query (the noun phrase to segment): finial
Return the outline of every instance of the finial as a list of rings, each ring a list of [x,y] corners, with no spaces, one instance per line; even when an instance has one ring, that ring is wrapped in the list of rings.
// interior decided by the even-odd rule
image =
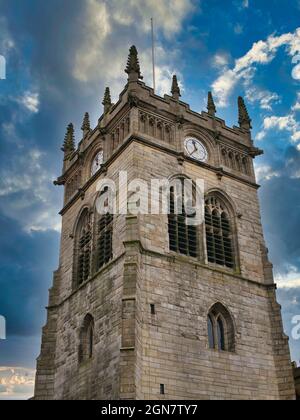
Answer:
[[[107,114],[109,111],[112,105],[111,97],[110,92],[110,91],[109,87],[106,87],[103,101],[102,103],[104,107],[104,114]]]
[[[216,108],[213,97],[212,92],[208,92],[208,101],[207,106],[208,114],[214,117],[216,113]]]
[[[172,96],[175,100],[179,100],[179,99],[181,95],[180,89],[178,84],[177,77],[176,75],[173,75],[172,83],[172,87],[171,90]]]
[[[75,146],[74,131],[74,127],[72,123],[70,123],[67,128],[67,131],[64,139],[64,143],[62,149],[60,149],[64,152],[65,156],[64,158],[67,159],[69,158],[71,154],[75,151]]]
[[[91,129],[90,126],[89,114],[87,111],[84,116],[83,123],[81,129],[83,131],[83,135],[85,136],[89,133]]]
[[[140,79],[144,79],[143,78],[141,74],[139,62],[138,58],[138,54],[137,50],[135,46],[131,46],[129,53],[127,64],[125,71],[128,75],[128,80],[133,82],[137,82],[139,78]]]
[[[239,119],[239,123],[240,127],[246,130],[250,131],[252,127],[251,124],[251,120],[248,113],[247,108],[245,104],[244,99],[240,96],[238,99],[238,103]]]

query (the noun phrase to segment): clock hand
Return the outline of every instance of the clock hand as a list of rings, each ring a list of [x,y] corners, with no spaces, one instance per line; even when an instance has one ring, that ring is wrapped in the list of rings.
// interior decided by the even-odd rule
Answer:
[[[193,141],[194,151],[193,149],[192,156],[196,151],[197,153],[197,149],[198,150],[196,146],[196,143],[197,142]]]

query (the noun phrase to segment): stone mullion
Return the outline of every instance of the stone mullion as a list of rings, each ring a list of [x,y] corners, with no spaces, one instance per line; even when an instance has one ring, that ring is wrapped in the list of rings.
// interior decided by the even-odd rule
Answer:
[[[136,303],[137,297],[137,287],[139,267],[139,242],[138,219],[136,216],[126,216],[126,231],[124,244],[125,252],[123,283],[122,312],[121,330],[120,369],[120,399],[136,399],[136,362],[137,358],[136,351],[136,339],[137,317]]]

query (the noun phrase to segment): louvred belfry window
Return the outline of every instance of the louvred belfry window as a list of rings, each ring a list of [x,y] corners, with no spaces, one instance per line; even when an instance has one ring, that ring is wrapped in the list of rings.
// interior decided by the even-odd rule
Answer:
[[[97,218],[96,229],[96,271],[98,270],[110,261],[113,257],[112,236],[113,238],[113,215],[109,211],[104,214],[98,214]],[[101,194],[107,194],[109,188],[105,187]]]
[[[189,219],[193,219],[196,215],[187,213],[185,206],[184,193],[184,181],[180,179],[181,185],[181,190],[182,196],[179,197],[174,186],[170,187],[169,202],[168,227],[169,239],[169,250],[193,257],[197,257],[197,227],[189,223]]]
[[[73,273],[74,283],[74,287],[78,287],[89,278],[91,269],[91,252],[92,238],[91,227],[89,217],[89,212],[86,208],[82,213],[76,228],[75,240],[74,261],[74,269]]]
[[[230,268],[234,268],[233,244],[232,235],[232,230],[229,215],[223,203],[216,197],[211,196],[205,200],[205,218],[206,232],[207,252],[208,262]]]
[[[91,253],[91,227],[87,219],[81,230],[79,239],[78,244],[78,265],[77,276],[79,285],[88,279],[90,273]]]

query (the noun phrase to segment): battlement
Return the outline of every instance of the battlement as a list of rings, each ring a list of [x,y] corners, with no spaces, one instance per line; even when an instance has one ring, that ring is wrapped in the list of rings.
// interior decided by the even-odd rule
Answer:
[[[136,50],[133,46],[130,50],[126,72],[128,76],[128,81],[120,95],[117,103],[113,104],[111,100],[110,89],[106,88],[103,101],[103,113],[100,117],[95,128],[91,130],[88,113],[85,114],[82,126],[83,136],[76,148],[73,124],[69,125],[62,150],[64,151],[64,172],[69,169],[76,160],[91,147],[99,138],[108,143],[110,142],[109,155],[104,156],[108,159],[115,150],[115,144],[122,142],[132,133],[141,131],[139,122],[131,125],[130,121],[134,119],[132,109],[138,109],[141,117],[156,125],[153,130],[152,138],[157,130],[158,136],[165,137],[156,139],[164,141],[170,136],[176,137],[178,131],[188,127],[201,130],[209,135],[216,142],[226,142],[233,147],[242,149],[253,158],[263,152],[254,147],[251,135],[251,121],[245,104],[242,98],[238,97],[238,106],[239,126],[228,127],[224,120],[216,116],[217,111],[212,94],[208,92],[207,110],[200,113],[193,111],[188,104],[180,100],[181,95],[176,75],[173,76],[171,91],[171,95],[158,96],[153,89],[140,80],[141,74]],[[166,129],[167,135],[163,130]]]

